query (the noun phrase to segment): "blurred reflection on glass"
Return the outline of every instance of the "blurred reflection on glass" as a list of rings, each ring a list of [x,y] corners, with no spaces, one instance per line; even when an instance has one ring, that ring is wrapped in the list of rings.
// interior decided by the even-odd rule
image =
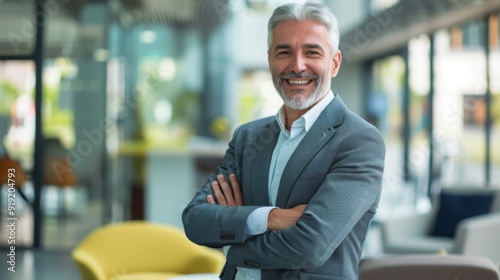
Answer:
[[[485,144],[484,121],[485,117],[484,102],[483,98],[486,93],[486,58],[484,44],[484,24],[480,21],[474,21],[466,24],[437,32],[436,36],[435,71],[435,95],[434,120],[434,141],[444,144],[437,155],[449,162],[453,168],[444,179],[446,183],[471,183],[480,184],[485,182]]]
[[[30,61],[12,61],[7,62],[0,62],[0,98],[2,101],[0,107],[0,117],[7,120],[8,128],[0,132],[0,136],[6,151],[9,157],[20,162],[23,168],[28,170],[32,168],[32,162],[33,148],[35,129],[35,108],[33,100],[34,76],[34,64]]]
[[[500,182],[500,25],[499,14],[490,16],[489,20],[490,28],[489,40],[490,46],[490,90],[492,95],[491,104],[492,123],[491,140],[491,159],[492,163],[491,178],[491,182],[496,183]]]

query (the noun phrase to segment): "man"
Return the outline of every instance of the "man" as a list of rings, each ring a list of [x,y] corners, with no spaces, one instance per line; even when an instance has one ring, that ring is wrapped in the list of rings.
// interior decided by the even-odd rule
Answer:
[[[274,84],[285,103],[276,116],[257,120],[241,126],[236,130],[217,174],[210,178],[182,213],[186,234],[193,242],[210,247],[224,247],[227,260],[221,279],[357,279],[363,241],[379,201],[385,153],[385,146],[378,131],[346,108],[339,95],[330,91],[331,79],[337,75],[341,62],[341,54],[338,48],[339,35],[335,17],[327,7],[320,4],[287,4],[277,8],[270,19],[268,29],[268,61]]]

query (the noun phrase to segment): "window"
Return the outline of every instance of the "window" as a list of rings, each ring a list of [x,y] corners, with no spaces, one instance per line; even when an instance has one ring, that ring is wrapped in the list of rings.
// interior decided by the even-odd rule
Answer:
[[[490,102],[492,124],[491,131],[491,150],[490,152],[492,165],[491,174],[491,182],[500,182],[500,38],[500,27],[499,14],[490,15],[489,22],[490,28],[489,28],[490,58],[489,64],[490,66],[490,86],[491,98]]]
[[[0,56],[11,56],[28,55],[33,52],[35,39],[35,28],[37,19],[34,10],[34,1],[0,1]]]

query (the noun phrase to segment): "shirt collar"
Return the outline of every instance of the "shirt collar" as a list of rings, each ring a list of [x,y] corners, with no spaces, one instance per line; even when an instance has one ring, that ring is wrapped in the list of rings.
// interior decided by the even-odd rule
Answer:
[[[296,127],[303,127],[306,132],[309,130],[318,118],[321,113],[334,98],[334,93],[330,90],[323,99],[322,99],[303,115],[292,124],[292,131]],[[276,115],[276,118],[280,127],[281,131],[289,135],[289,133],[286,129],[284,124],[285,122],[284,104],[280,109]]]

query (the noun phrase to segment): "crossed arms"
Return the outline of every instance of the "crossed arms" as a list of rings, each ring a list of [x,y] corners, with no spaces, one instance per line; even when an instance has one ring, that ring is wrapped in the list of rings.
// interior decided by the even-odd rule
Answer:
[[[370,130],[360,130],[348,139],[338,140],[339,144],[332,145],[331,149],[335,151],[335,161],[332,165],[324,163],[333,156],[326,151],[310,165],[310,169],[305,170],[306,176],[298,183],[302,189],[312,185],[310,176],[323,176],[313,196],[298,203],[291,204],[295,208],[271,210],[268,217],[267,232],[249,239],[246,235],[246,226],[247,218],[254,210],[266,205],[243,205],[249,194],[246,190],[245,181],[241,181],[234,175],[237,171],[233,143],[231,142],[223,164],[219,168],[219,175],[212,178],[197,194],[191,203],[186,208],[183,214],[183,219],[187,236],[196,243],[207,246],[216,247],[232,245],[227,256],[227,263],[240,267],[245,267],[245,260],[251,259],[260,261],[260,269],[292,269],[321,266],[344,241],[346,237],[351,234],[354,227],[360,227],[348,241],[356,243],[343,247],[358,250],[364,237],[364,230],[374,213],[380,190],[385,150],[383,142],[378,134]],[[319,167],[327,169],[322,171],[316,172]]]
[[[207,202],[210,204],[218,204],[232,207],[233,206],[243,206],[243,201],[239,184],[235,174],[233,172],[229,177],[230,185],[226,180],[223,175],[219,174],[216,180],[212,181],[211,185],[215,198],[210,194],[207,195]],[[296,223],[296,222],[303,213],[307,205],[305,204],[301,204],[289,209],[274,208],[269,213],[267,223],[267,230],[272,231],[280,231],[290,227]]]

